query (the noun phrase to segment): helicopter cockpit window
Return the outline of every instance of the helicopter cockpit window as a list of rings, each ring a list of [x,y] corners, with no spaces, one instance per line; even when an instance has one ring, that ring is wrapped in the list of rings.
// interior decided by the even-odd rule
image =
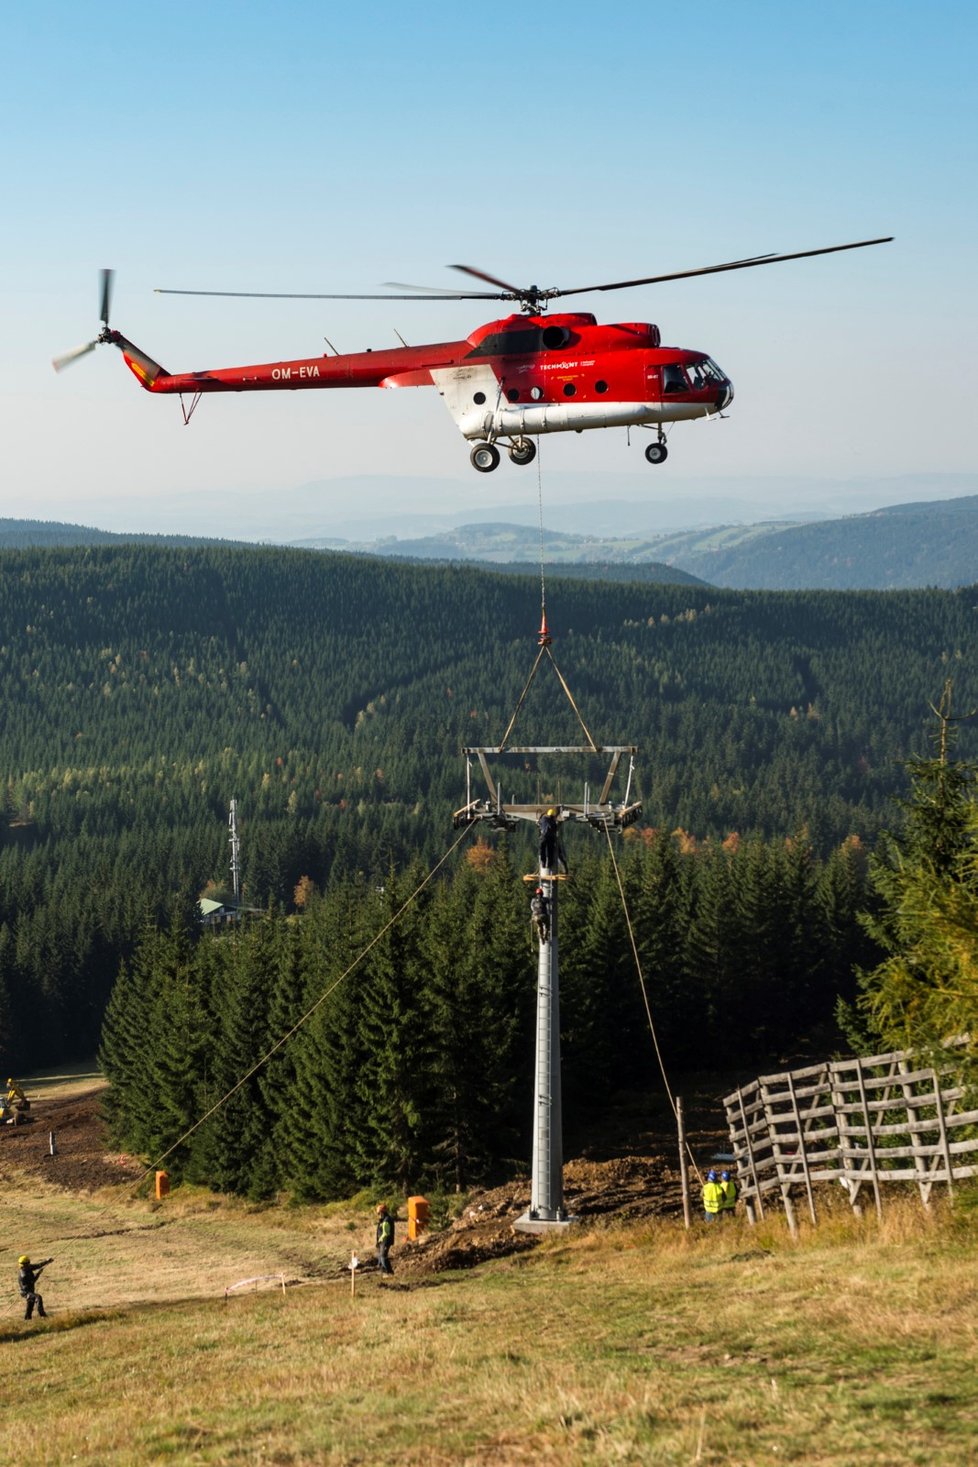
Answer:
[[[690,389],[681,365],[667,364],[662,367],[662,390],[664,394],[672,394],[686,392]]]

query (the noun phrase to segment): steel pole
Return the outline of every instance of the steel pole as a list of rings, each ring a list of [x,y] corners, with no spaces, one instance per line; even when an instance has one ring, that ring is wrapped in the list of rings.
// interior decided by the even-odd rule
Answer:
[[[563,1185],[558,926],[558,883],[546,867],[540,874],[549,909],[549,936],[547,942],[539,942],[535,1078],[535,1107],[530,1218],[544,1222],[564,1221]]]

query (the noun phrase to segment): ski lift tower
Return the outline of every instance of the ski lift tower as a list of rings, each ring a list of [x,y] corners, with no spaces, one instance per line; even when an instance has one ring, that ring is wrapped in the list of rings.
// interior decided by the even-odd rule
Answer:
[[[541,816],[553,808],[559,825],[555,855],[545,864],[542,853],[537,874],[522,879],[542,888],[549,908],[547,930],[538,934],[538,962],[532,1175],[530,1208],[514,1225],[520,1231],[538,1234],[568,1228],[575,1220],[565,1212],[563,1190],[558,929],[558,892],[565,875],[559,872],[560,826],[569,821],[584,823],[602,831],[622,830],[638,819],[642,809],[641,802],[629,803],[637,745],[532,746],[507,746],[505,737],[499,747],[465,747],[467,778],[467,804],[453,814],[453,825],[457,828],[484,821],[493,829],[515,830],[521,820],[539,824]],[[499,782],[493,779],[489,758],[504,755],[610,756],[610,766],[596,801],[591,799],[585,783],[582,802],[505,803]],[[630,755],[626,789],[620,805],[611,802],[611,792],[622,756]],[[477,758],[487,789],[487,797],[472,799],[472,758]]]

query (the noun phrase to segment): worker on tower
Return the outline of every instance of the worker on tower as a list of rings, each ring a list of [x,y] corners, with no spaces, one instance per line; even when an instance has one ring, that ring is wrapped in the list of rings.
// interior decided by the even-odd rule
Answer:
[[[539,819],[540,842],[539,853],[541,870],[556,871],[559,863],[566,874],[567,866],[560,835],[556,808],[549,808]]]
[[[549,940],[550,924],[550,903],[542,887],[538,886],[531,901],[531,917],[541,944],[545,943]]]
[[[392,1275],[393,1271],[389,1258],[389,1252],[394,1240],[394,1223],[386,1203],[380,1203],[377,1208],[378,1219],[376,1233],[377,1262],[380,1275]]]
[[[732,1219],[734,1215],[738,1192],[736,1181],[732,1177],[729,1171],[725,1169],[720,1173],[721,1204],[720,1209],[721,1218]]]
[[[25,1301],[25,1320],[31,1320],[35,1304],[39,1317],[46,1317],[42,1296],[36,1292],[36,1282],[41,1272],[54,1259],[50,1258],[32,1265],[29,1255],[20,1255],[18,1262],[19,1267],[18,1282],[20,1294]]]
[[[702,1195],[705,1222],[710,1223],[716,1223],[719,1217],[722,1203],[722,1187],[715,1170],[710,1169],[707,1174],[706,1180],[703,1186]]]

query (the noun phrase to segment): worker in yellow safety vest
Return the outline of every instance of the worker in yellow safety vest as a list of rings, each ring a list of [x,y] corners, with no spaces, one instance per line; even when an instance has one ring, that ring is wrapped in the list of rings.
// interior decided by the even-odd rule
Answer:
[[[724,1169],[720,1175],[720,1184],[721,1198],[720,1211],[723,1217],[729,1219],[734,1216],[737,1197],[737,1184],[728,1170]]]
[[[704,1218],[707,1223],[715,1223],[720,1215],[723,1195],[722,1186],[718,1179],[715,1170],[709,1169],[702,1191]]]

